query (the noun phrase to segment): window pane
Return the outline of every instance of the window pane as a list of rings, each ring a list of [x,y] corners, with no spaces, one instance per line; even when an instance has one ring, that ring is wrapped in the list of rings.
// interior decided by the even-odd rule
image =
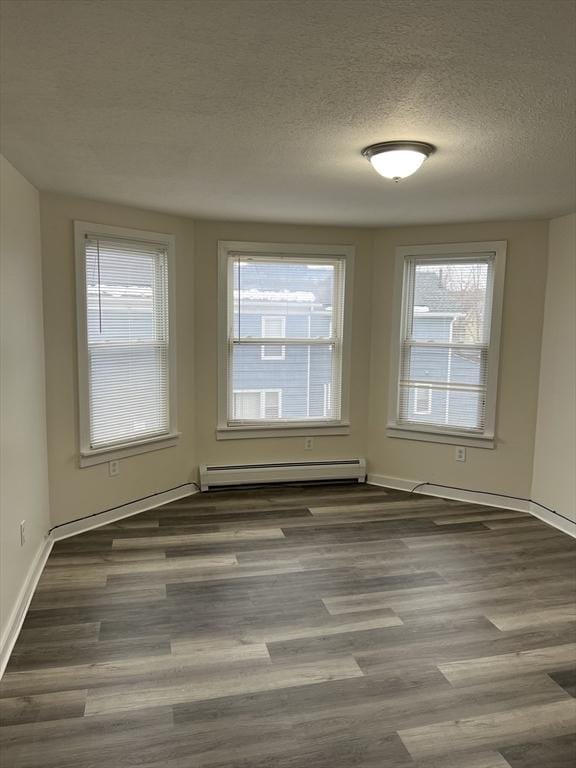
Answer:
[[[335,282],[335,265],[315,265],[282,261],[265,262],[233,259],[234,331],[237,338],[283,337],[292,338],[329,338],[331,333]]]
[[[488,261],[468,262],[454,261],[441,264],[415,260],[414,265],[414,290],[409,337],[414,340],[439,342],[443,341],[469,344],[486,343],[489,337],[489,320],[487,310],[487,300],[491,265]]]
[[[92,235],[84,239],[85,255],[88,358],[90,447],[95,448],[143,439],[167,433],[170,428],[169,403],[169,365],[168,258],[166,245],[158,243]]]
[[[450,426],[462,429],[481,430],[483,426],[483,392],[463,390],[449,390],[431,387],[429,391],[429,409],[424,407],[425,403],[425,396],[419,388],[408,386],[400,386],[400,422],[405,421],[417,423],[430,424],[443,427]]]
[[[162,294],[166,277],[162,257],[135,244],[121,246],[102,240],[87,243],[86,258],[87,323],[88,341],[154,341],[166,336],[166,318],[159,314],[159,298]]]
[[[304,344],[285,346],[285,358],[280,361],[271,361],[262,358],[259,344],[234,344],[232,358],[232,386],[234,391],[247,390],[266,391],[266,405],[258,416],[240,416],[236,405],[232,419],[277,418],[273,413],[281,407],[281,418],[286,420],[321,419],[327,416],[327,410],[331,418],[339,418],[339,385],[334,398],[334,380],[340,381],[334,369],[339,363],[331,344],[311,345]],[[272,394],[269,390],[274,390],[277,394]]]
[[[486,354],[484,350],[443,348],[443,347],[417,347],[407,347],[401,371],[401,380],[417,382],[442,382],[450,384],[485,385],[485,358]]]
[[[399,395],[398,421],[482,432],[485,424],[488,355],[490,336],[490,319],[493,285],[494,259],[484,254],[467,257],[453,256],[427,258],[409,257],[405,261],[402,331],[403,340],[400,350]]]
[[[92,447],[168,432],[168,370],[167,349],[155,347],[119,348],[99,346],[90,351],[89,371],[90,377],[90,415]]]

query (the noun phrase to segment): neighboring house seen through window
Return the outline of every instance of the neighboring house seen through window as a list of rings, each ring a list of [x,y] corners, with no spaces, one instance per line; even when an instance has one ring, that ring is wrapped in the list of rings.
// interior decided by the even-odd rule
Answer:
[[[245,420],[264,419],[272,419],[281,417],[281,390],[243,390],[234,392],[234,411],[238,418]]]
[[[275,339],[280,338],[284,338],[286,334],[286,316],[263,315],[261,319],[261,334],[263,338],[270,338]],[[261,347],[261,360],[285,360],[286,349],[284,345],[274,344],[266,344]]]

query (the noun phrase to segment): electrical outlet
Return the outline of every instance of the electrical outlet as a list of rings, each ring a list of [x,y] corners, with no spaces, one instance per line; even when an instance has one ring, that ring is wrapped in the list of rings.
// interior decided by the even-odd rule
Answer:
[[[26,520],[22,520],[20,523],[20,546],[24,546],[26,542]]]
[[[112,477],[119,475],[120,470],[119,461],[117,460],[113,460],[109,462],[109,476]]]
[[[464,447],[457,447],[455,450],[455,457],[456,461],[461,462],[465,462],[466,460],[466,448]]]
[[[314,441],[313,437],[306,437],[304,443],[304,449],[307,450],[312,450],[313,448]]]

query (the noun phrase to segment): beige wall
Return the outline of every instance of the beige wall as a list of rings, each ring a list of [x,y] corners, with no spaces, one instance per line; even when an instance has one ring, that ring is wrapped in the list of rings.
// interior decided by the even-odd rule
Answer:
[[[191,220],[81,199],[41,193],[41,212],[44,277],[44,310],[47,366],[46,371],[51,514],[54,525],[101,511],[189,482],[193,474],[195,462],[194,446],[193,315],[193,270],[194,228]],[[174,234],[176,239],[177,365],[178,414],[181,436],[178,446],[121,459],[119,476],[109,477],[107,463],[79,469],[78,399],[73,224],[74,220],[79,220]]]
[[[548,222],[527,221],[522,222],[394,228],[378,231],[375,240],[373,286],[372,361],[368,452],[371,472],[403,479],[434,482],[525,497],[530,494],[538,385],[540,340],[542,327]],[[387,413],[390,327],[395,246],[402,245],[473,241],[508,240],[497,410],[497,449],[467,448],[467,462],[458,464],[454,459],[455,446],[384,437]]]
[[[41,262],[39,202],[37,190],[0,155],[0,283],[1,287],[0,348],[0,414],[1,428],[0,461],[0,631],[3,646],[9,621],[34,560],[41,548],[50,525],[49,516],[42,299],[42,266]],[[20,523],[26,519],[27,542],[20,547]]]
[[[44,269],[50,481],[53,522],[58,523],[88,515],[196,479],[197,464],[204,462],[367,456],[372,473],[412,480],[426,480],[522,496],[530,495],[545,284],[548,224],[540,221],[398,228],[381,230],[191,220],[45,193],[41,197]],[[351,435],[315,437],[313,452],[304,450],[302,437],[217,440],[215,434],[217,420],[218,240],[232,240],[350,244],[356,248],[351,379]],[[183,434],[178,447],[123,459],[119,477],[109,478],[107,464],[83,469],[78,468],[78,439],[75,302],[72,223],[74,219],[174,233],[177,241],[177,300],[179,425]],[[395,245],[496,239],[508,240],[508,250],[497,424],[498,446],[495,450],[469,448],[467,463],[456,463],[453,446],[385,438],[393,267]]]
[[[371,230],[314,226],[299,226],[200,221],[195,223],[196,241],[195,253],[196,267],[195,319],[196,330],[197,456],[200,463],[228,461],[258,461],[272,459],[307,459],[364,456],[367,418],[368,383],[366,373],[369,367],[372,234]],[[350,410],[352,426],[350,436],[314,436],[314,450],[304,451],[304,437],[263,438],[236,440],[216,440],[215,431],[217,420],[217,356],[218,310],[217,295],[218,263],[217,240],[236,240],[270,242],[289,242],[319,244],[347,244],[355,246],[354,295],[353,313]]]
[[[542,346],[537,424],[532,491],[532,499],[576,521],[576,269],[576,213],[553,220],[550,224],[548,265]]]

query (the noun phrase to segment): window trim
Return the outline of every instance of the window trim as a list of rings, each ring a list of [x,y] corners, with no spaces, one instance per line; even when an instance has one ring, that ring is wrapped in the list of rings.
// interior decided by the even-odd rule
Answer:
[[[279,315],[261,315],[261,337],[266,339],[266,335],[264,332],[265,320],[273,318],[277,320],[281,320],[282,332],[280,335],[282,338],[286,336],[286,317]],[[281,346],[281,355],[266,355],[265,350],[268,345],[264,344],[261,347],[261,360],[273,360],[280,361],[285,360],[286,354],[286,345],[269,345],[272,346]]]
[[[176,322],[175,311],[175,239],[172,234],[147,231],[79,221],[74,221],[76,289],[76,313],[78,369],[79,443],[79,467],[87,467],[131,456],[175,446],[180,435],[177,426]],[[85,241],[85,235],[101,235],[164,244],[167,249],[168,271],[168,318],[169,340],[168,354],[169,398],[169,428],[166,433],[119,443],[94,449],[90,445],[89,378],[89,356],[88,352]]]
[[[393,287],[393,310],[390,355],[390,375],[389,379],[387,437],[492,449],[496,446],[496,418],[498,377],[507,240],[407,246],[396,247],[394,282]],[[401,363],[402,321],[405,310],[404,293],[404,282],[405,262],[408,257],[436,260],[440,257],[468,259],[492,253],[494,260],[494,276],[492,296],[490,338],[488,345],[487,364],[486,414],[484,431],[480,433],[449,427],[445,428],[422,424],[398,423],[399,376]]]
[[[331,396],[331,392],[332,382],[326,382],[323,386],[323,413],[324,417],[328,417],[328,412],[330,409]]]
[[[353,278],[355,248],[350,245],[329,245],[232,241],[218,241],[218,419],[215,436],[218,440],[254,438],[329,435],[346,435],[350,433],[349,411]],[[341,374],[341,412],[339,420],[311,419],[286,423],[275,423],[240,425],[229,425],[228,420],[228,381],[229,377],[228,342],[228,309],[232,287],[229,283],[228,260],[231,255],[239,253],[256,256],[272,256],[306,260],[343,259],[345,263]]]

